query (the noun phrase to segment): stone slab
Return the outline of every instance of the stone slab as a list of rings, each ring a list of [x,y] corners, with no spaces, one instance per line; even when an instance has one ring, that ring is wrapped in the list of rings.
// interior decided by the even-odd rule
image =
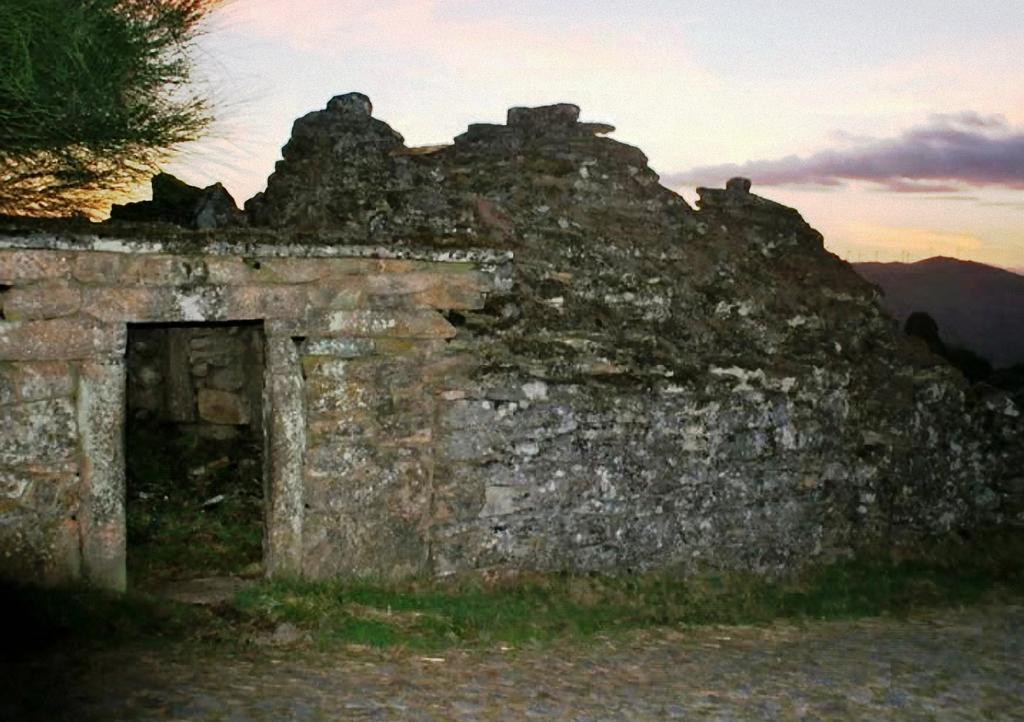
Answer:
[[[268,576],[298,576],[302,573],[304,501],[303,461],[306,448],[306,432],[302,377],[297,345],[289,337],[267,337],[266,342],[267,370],[265,414],[266,444],[265,458],[267,527],[264,566]]]
[[[69,318],[37,321],[0,321],[0,361],[68,360],[120,356],[124,356],[126,341],[126,330],[123,325],[97,323],[93,321]]]
[[[125,475],[123,442],[125,398],[125,371],[123,359],[82,363],[79,382],[77,414],[81,446],[81,474],[82,500],[80,513],[82,561],[86,580],[93,586],[115,590],[124,590],[126,586],[126,539],[124,493]]]
[[[38,250],[0,250],[0,284],[11,285],[29,281],[66,278],[70,275],[73,254],[66,251]]]
[[[365,310],[340,310],[336,311],[313,311],[306,322],[293,325],[297,335],[306,335],[377,338],[430,338],[446,339],[456,336],[456,329],[439,313],[432,311],[407,310],[397,311]],[[291,322],[285,322],[286,329]],[[307,333],[297,333],[303,329]]]
[[[82,293],[78,287],[59,282],[46,282],[23,286],[16,286],[0,296],[0,307],[3,311],[4,318],[8,320],[31,320],[59,318],[75,314],[81,309]]]

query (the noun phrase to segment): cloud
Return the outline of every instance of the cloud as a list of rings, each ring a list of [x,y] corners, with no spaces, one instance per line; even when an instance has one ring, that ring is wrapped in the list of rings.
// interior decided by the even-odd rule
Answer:
[[[959,191],[966,187],[999,186],[1024,190],[1024,128],[1012,127],[1002,116],[984,116],[971,111],[953,115],[932,115],[926,124],[909,129],[895,138],[874,140],[841,134],[840,147],[821,151],[806,157],[789,156],[783,158],[694,168],[685,172],[666,175],[662,181],[669,185],[693,183],[719,184],[731,176],[750,177],[756,185],[804,184],[835,187],[846,181],[866,181],[879,184],[885,190],[901,193],[946,193]]]

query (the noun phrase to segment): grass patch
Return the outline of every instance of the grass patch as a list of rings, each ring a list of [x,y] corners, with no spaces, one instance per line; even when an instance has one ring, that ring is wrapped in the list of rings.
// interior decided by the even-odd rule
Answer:
[[[382,585],[335,582],[271,581],[242,591],[234,604],[243,617],[260,620],[264,626],[287,622],[308,630],[321,643],[345,642],[378,646],[402,645],[420,650],[499,643],[517,645],[651,627],[714,624],[764,624],[776,620],[835,619],[909,613],[918,609],[967,605],[1001,596],[1024,596],[1024,582],[1019,555],[1006,563],[958,553],[941,560],[896,562],[865,558],[822,567],[788,580],[771,580],[748,574],[701,575],[682,579],[664,573],[628,576],[525,574],[512,579],[488,582],[477,576],[461,580]]]
[[[80,589],[61,590],[0,589],[6,619],[17,619],[12,646],[79,641],[107,644],[131,640],[169,640],[236,643],[269,633],[284,622],[297,626],[322,646],[349,644],[422,650],[495,645],[521,646],[563,639],[582,639],[643,628],[716,624],[765,624],[777,620],[836,619],[905,614],[928,608],[955,607],[991,601],[1024,599],[1024,541],[1018,533],[937,550],[926,560],[891,561],[888,557],[866,557],[814,569],[789,579],[771,580],[748,574],[707,574],[682,578],[666,573],[615,576],[526,573],[495,578],[475,574],[461,579],[418,581],[390,585],[336,581],[275,580],[257,584],[240,592],[233,601],[215,608],[188,607],[141,593],[119,595]]]

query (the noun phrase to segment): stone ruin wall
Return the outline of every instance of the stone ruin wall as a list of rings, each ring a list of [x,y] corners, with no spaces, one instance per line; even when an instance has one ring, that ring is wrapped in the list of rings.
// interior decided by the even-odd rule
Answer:
[[[696,208],[662,185],[641,150],[607,137],[613,126],[580,120],[580,108],[570,104],[510,109],[505,123],[473,123],[449,145],[409,149],[400,134],[373,115],[369,97],[351,92],[298,119],[265,191],[244,204],[250,226],[330,232],[387,243],[413,238],[453,247],[480,245],[508,249],[515,255],[511,290],[491,295],[484,309],[467,311],[459,332],[478,360],[463,399],[445,407],[443,436],[435,453],[433,571],[499,566],[568,569],[723,568],[774,572],[849,554],[857,548],[914,544],[943,535],[968,535],[982,526],[1024,523],[1024,437],[1020,410],[1005,396],[970,388],[947,363],[909,344],[879,305],[878,291],[823,247],[823,238],[794,210],[751,193],[751,182],[736,178],[723,189],[700,189]]]
[[[60,569],[56,578],[73,576],[77,538],[86,577],[103,584],[114,574],[90,572],[92,560],[116,557],[117,469],[110,423],[121,410],[125,321],[264,319],[267,348],[265,426],[268,440],[267,572],[402,577],[486,568],[609,570],[661,568],[785,571],[878,545],[895,546],[1024,521],[1024,423],[1012,400],[968,386],[947,363],[908,342],[878,304],[878,291],[822,246],[822,238],[794,211],[751,193],[749,183],[701,190],[697,209],[661,185],[639,150],[605,137],[611,126],[579,122],[575,105],[511,110],[506,125],[475,124],[450,146],[411,150],[389,126],[371,116],[368,98],[352,93],[299,120],[266,191],[246,204],[245,228],[182,237],[208,244],[198,252],[127,242],[116,254],[87,239],[6,238],[0,261],[5,320],[0,322],[0,403],[12,432],[0,438],[4,509],[0,524],[5,563]],[[319,250],[289,244],[296,238],[316,238]]]
[[[262,321],[266,356],[261,402],[267,440],[265,565],[268,572],[320,577],[338,574],[405,576],[426,570],[436,420],[465,364],[453,328],[442,313],[475,308],[503,281],[505,254],[428,252],[401,254],[373,249],[275,248],[232,245],[213,251],[168,252],[160,243],[32,235],[0,239],[0,428],[0,576],[26,581],[65,582],[80,578],[101,586],[124,588],[124,434],[130,389],[136,411],[187,418],[193,409],[167,409],[165,383],[151,363],[159,353],[146,353],[126,364],[127,324]],[[194,411],[208,433],[221,434],[237,420],[230,402],[211,409],[197,395]],[[199,391],[231,392],[234,381],[192,362],[185,384]],[[177,349],[197,360],[211,350],[201,329],[185,329],[193,342]]]

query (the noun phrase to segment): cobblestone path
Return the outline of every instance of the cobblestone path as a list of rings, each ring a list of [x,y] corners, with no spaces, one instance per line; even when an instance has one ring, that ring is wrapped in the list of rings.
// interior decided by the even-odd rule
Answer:
[[[352,648],[323,653],[307,646],[245,650],[192,646],[118,650],[90,658],[87,668],[54,683],[41,718],[84,720],[214,720],[280,722],[295,720],[783,720],[1024,720],[1024,607],[1003,605],[930,613],[907,620],[879,619],[752,628],[727,627],[649,631],[606,639],[538,648],[449,651],[435,656],[403,651],[386,652]],[[0,703],[0,719],[31,719],[11,708],[13,696]]]

